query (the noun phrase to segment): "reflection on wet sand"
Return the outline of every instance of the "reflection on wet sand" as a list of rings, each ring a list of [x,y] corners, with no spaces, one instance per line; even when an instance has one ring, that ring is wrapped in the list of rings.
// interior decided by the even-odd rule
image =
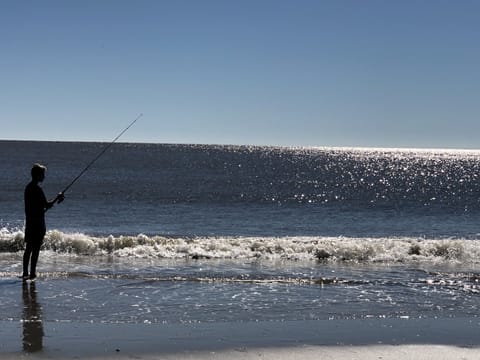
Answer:
[[[34,352],[41,351],[43,347],[43,335],[44,335],[41,309],[41,305],[37,301],[37,292],[35,282],[24,282],[22,287],[23,301],[23,350],[26,352]]]

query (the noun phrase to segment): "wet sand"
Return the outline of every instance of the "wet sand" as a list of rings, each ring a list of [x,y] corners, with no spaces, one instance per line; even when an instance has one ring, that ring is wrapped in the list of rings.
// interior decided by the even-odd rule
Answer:
[[[271,359],[356,359],[480,359],[480,320],[476,318],[459,319],[377,319],[355,320],[264,322],[231,323],[171,324],[111,324],[36,322],[2,322],[0,333],[0,359],[36,358],[67,359],[77,358],[102,359]]]

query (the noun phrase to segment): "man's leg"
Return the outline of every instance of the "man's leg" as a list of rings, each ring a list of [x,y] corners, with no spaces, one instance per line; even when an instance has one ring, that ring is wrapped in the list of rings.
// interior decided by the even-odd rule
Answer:
[[[37,243],[35,243],[32,247],[31,263],[30,278],[31,279],[35,279],[36,277],[36,267],[38,260],[41,246],[41,242]]]
[[[30,257],[32,253],[32,249],[31,242],[27,242],[26,245],[25,251],[23,257],[23,273],[22,277],[26,278],[27,276],[28,278],[28,267],[30,259]]]

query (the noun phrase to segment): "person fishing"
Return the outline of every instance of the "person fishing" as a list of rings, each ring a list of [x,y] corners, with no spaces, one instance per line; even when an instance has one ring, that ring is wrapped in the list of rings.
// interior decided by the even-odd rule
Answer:
[[[45,178],[46,167],[39,164],[34,164],[31,170],[31,182],[26,186],[24,194],[25,212],[26,221],[24,238],[26,246],[23,258],[23,273],[22,278],[25,280],[30,279],[32,280],[36,278],[36,267],[39,255],[40,249],[42,245],[46,231],[45,216],[45,212],[56,204],[60,203],[64,200],[64,196],[63,192],[59,193],[53,200],[47,201],[43,190],[39,185]],[[30,262],[30,274],[27,270]]]
[[[112,142],[106,145],[103,149],[53,200],[48,202],[42,189],[39,185],[45,178],[46,167],[39,164],[34,164],[31,170],[32,181],[26,186],[24,195],[26,220],[25,237],[26,247],[23,258],[23,273],[22,278],[25,280],[30,279],[32,280],[36,278],[36,267],[40,251],[46,231],[45,218],[45,212],[56,204],[62,203],[65,197],[64,195],[81,176],[139,119],[144,114],[139,114]],[[30,275],[27,271],[30,262]]]

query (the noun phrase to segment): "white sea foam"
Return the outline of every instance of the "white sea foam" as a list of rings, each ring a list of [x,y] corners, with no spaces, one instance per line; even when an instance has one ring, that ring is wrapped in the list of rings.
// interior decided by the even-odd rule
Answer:
[[[140,258],[195,259],[246,259],[341,262],[379,263],[426,262],[468,263],[475,265],[480,263],[480,239],[429,239],[402,237],[394,238],[310,237],[194,237],[190,238],[182,237],[150,236],[142,234],[134,236],[93,236],[81,233],[64,233],[53,229],[45,235],[44,250],[62,254],[86,256],[107,256]],[[0,253],[16,253],[23,249],[23,233],[19,231],[0,229]]]

